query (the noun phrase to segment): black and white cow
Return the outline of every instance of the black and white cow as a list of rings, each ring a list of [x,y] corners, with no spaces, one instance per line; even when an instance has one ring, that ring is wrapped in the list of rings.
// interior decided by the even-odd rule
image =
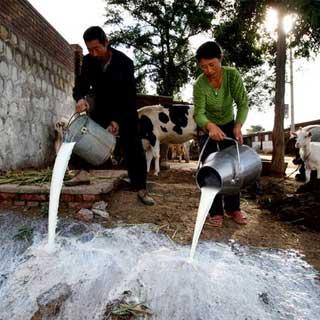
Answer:
[[[180,105],[176,104],[166,107],[159,105],[147,106],[139,109],[138,111],[140,122],[140,127],[144,150],[146,151],[147,165],[147,170],[149,173],[152,159],[155,158],[155,175],[158,175],[160,170],[159,162],[160,158],[160,144],[181,144],[193,138],[196,134],[196,124],[193,117],[194,115],[194,107],[191,105]]]

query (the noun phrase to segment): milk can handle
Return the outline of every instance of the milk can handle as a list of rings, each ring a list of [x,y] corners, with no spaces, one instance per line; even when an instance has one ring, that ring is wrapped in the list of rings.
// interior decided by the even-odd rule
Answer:
[[[84,111],[79,113],[77,112],[75,112],[70,118],[67,124],[66,128],[66,132],[68,132],[69,127],[73,121],[77,119],[80,116],[88,114]],[[73,142],[74,135],[72,138],[68,137],[68,142]],[[84,126],[86,126],[88,120],[86,121]],[[67,137],[67,135],[65,135],[65,140]]]
[[[67,124],[66,128],[68,128],[73,120],[77,119],[79,116],[86,115],[86,114],[85,110],[84,112],[79,112],[81,113],[76,112],[71,116]]]
[[[239,173],[240,175],[240,157],[239,146],[238,141],[234,139],[229,137],[225,137],[224,140],[229,140],[235,142],[237,153],[238,162],[237,169],[235,173],[234,178],[235,182],[238,178]],[[196,171],[198,171],[200,166],[202,156],[205,149],[208,143],[211,138],[209,137],[208,137],[200,153],[198,161],[196,168]],[[218,147],[218,151],[219,150],[219,146],[217,143]]]
[[[210,137],[208,135],[208,137],[202,148],[201,153],[200,151],[199,157],[196,168],[196,171],[198,171],[200,166],[202,156],[207,145],[209,141]]]
[[[240,174],[240,159],[239,144],[237,140],[229,137],[226,137],[223,139],[235,142],[237,153],[238,162],[237,169],[235,173],[234,178],[235,182],[237,182],[238,178],[238,177]]]

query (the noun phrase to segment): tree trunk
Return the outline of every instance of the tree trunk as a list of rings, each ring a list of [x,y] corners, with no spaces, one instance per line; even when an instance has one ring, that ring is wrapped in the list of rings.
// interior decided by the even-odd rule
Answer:
[[[278,8],[278,37],[277,41],[276,64],[276,77],[275,100],[275,111],[274,126],[272,136],[273,147],[271,169],[271,175],[282,176],[285,174],[284,151],[285,151],[284,132],[284,108],[285,86],[285,76],[286,54],[286,35],[283,29],[283,25],[284,11]]]

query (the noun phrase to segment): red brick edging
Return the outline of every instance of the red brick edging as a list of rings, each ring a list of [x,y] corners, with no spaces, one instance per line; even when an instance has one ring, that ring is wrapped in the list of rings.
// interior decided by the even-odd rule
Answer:
[[[0,208],[26,207],[39,207],[44,204],[48,204],[49,200],[49,194],[20,193],[0,192]],[[75,209],[87,208],[91,208],[94,203],[105,199],[105,194],[61,194],[60,199],[60,205]]]

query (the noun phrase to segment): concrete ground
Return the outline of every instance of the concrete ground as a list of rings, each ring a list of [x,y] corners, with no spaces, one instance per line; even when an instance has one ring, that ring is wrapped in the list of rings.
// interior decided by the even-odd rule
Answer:
[[[69,186],[63,186],[60,197],[60,204],[66,204],[66,207],[75,209],[84,208],[91,208],[93,203],[104,199],[107,194],[117,189],[121,181],[127,174],[126,170],[89,170],[91,184],[87,185]],[[8,184],[0,184],[0,207],[4,208],[17,207],[37,207],[49,202],[50,187],[50,183],[26,185],[12,183]],[[183,159],[181,162],[175,161],[171,161],[169,162],[171,170],[196,170],[198,162],[194,161],[186,162]],[[285,160],[288,164],[286,172],[287,177],[294,178],[297,167],[292,164],[292,157],[285,157]],[[271,160],[271,155],[260,155],[261,159],[267,160]],[[149,178],[153,176],[152,168],[149,174]]]

